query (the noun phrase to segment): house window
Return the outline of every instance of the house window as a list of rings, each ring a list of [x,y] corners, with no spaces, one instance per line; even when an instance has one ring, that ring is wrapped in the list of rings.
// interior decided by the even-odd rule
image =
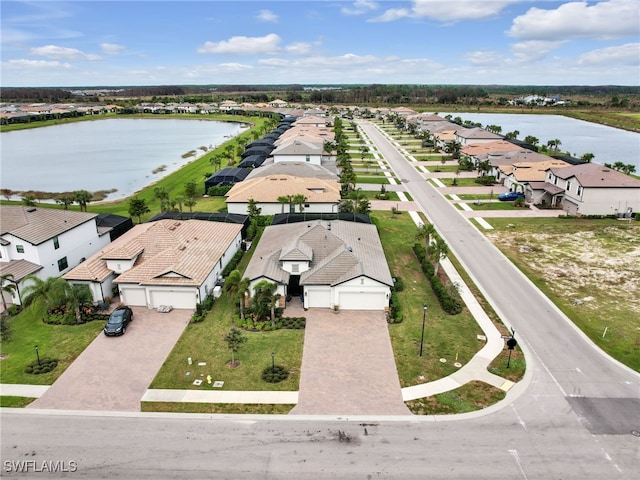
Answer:
[[[68,264],[67,257],[64,257],[58,260],[58,265],[59,271],[62,271],[68,268]]]
[[[360,284],[363,285],[364,285],[364,278],[361,278],[360,280]]]
[[[557,181],[558,179],[559,178],[555,177],[553,183],[555,185],[557,185]]]
[[[571,190],[571,183],[572,182],[568,181],[567,180],[566,191],[570,192]]]
[[[310,162],[310,155],[306,155],[306,162]]]
[[[24,246],[22,245],[16,245],[17,254],[18,253],[24,253]]]
[[[57,236],[53,238],[53,241],[54,249],[59,249],[59,240]]]
[[[298,273],[299,271],[299,265],[297,264],[292,264],[292,273]]]
[[[305,208],[309,208],[310,206],[310,204],[309,203],[305,203],[304,206]]]
[[[577,194],[578,196],[582,196],[583,188],[583,187],[579,185],[577,188]]]

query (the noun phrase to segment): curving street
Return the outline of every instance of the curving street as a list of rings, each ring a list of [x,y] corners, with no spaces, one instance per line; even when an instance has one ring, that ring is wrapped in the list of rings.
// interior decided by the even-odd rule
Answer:
[[[76,477],[167,478],[347,478],[554,479],[636,479],[640,474],[640,375],[603,354],[459,212],[404,158],[374,124],[361,121],[360,126],[404,184],[416,204],[422,208],[506,324],[514,329],[527,358],[527,377],[511,389],[503,402],[480,412],[456,416],[388,417],[253,416],[78,412],[8,409],[1,411],[3,475],[11,476],[19,461],[32,460],[35,467],[51,461],[77,462]]]

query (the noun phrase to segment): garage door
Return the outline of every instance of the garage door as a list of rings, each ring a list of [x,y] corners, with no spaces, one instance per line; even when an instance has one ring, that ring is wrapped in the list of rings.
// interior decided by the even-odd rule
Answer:
[[[151,290],[150,295],[152,304],[152,308],[156,308],[161,305],[167,305],[171,306],[175,309],[194,309],[196,304],[196,295],[195,290],[187,291]]]
[[[339,292],[339,301],[340,309],[353,310],[383,310],[386,305],[386,297],[384,293],[378,292]]]
[[[145,289],[141,288],[121,287],[120,290],[122,298],[122,302],[126,305],[133,306],[147,306],[146,298]]]
[[[324,287],[305,287],[305,292],[307,292],[307,308],[331,308],[331,296],[330,287],[322,288]]]

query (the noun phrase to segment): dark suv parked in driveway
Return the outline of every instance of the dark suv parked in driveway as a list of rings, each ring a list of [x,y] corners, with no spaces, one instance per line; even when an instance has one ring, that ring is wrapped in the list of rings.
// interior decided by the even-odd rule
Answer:
[[[124,334],[128,325],[133,319],[133,312],[128,306],[117,307],[111,314],[104,328],[105,335],[110,336],[118,336]]]

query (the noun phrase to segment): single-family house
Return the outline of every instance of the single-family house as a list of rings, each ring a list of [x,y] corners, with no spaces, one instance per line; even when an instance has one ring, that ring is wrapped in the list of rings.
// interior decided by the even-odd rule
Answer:
[[[513,163],[510,173],[504,176],[504,186],[511,191],[515,191],[525,193],[525,188],[528,183],[544,181],[546,177],[548,169],[553,168],[557,169],[569,167],[571,165],[561,160],[553,159],[549,157],[546,161],[520,162]],[[528,202],[533,199],[527,198]]]
[[[314,143],[299,139],[294,139],[286,143],[281,144],[274,150],[271,153],[275,163],[282,162],[303,162],[321,165],[324,151],[324,145],[321,143]]]
[[[0,210],[0,274],[4,277],[9,277],[4,282],[12,282],[16,287],[11,299],[5,297],[8,303],[21,304],[20,293],[25,286],[25,278],[32,273],[42,280],[62,275],[111,242],[111,226],[98,224],[98,214],[67,210],[25,206],[17,206],[1,205]]]
[[[112,297],[114,289],[119,293],[121,302],[131,306],[145,306],[150,309],[165,305],[183,309],[192,309],[209,295],[221,278],[221,273],[241,246],[243,225],[203,220],[178,220],[166,219],[137,225],[129,231],[63,276],[69,283],[88,286],[95,302],[102,302],[107,297]]]
[[[282,302],[287,296],[302,297],[304,308],[327,308],[351,310],[383,310],[388,308],[393,282],[375,225],[334,220],[330,221],[314,220],[266,227],[244,275],[250,280],[249,295],[258,282],[265,280],[275,283]]]
[[[478,127],[472,128],[460,128],[456,130],[455,141],[461,144],[463,147],[470,144],[491,142],[503,139],[503,137]]]
[[[248,201],[253,199],[261,210],[262,215],[270,215],[287,212],[328,213],[337,213],[340,199],[340,185],[337,180],[303,177],[297,177],[285,174],[278,174],[251,178],[233,186],[226,196],[227,209],[229,213],[248,214]],[[300,199],[299,203],[295,202],[296,197]],[[286,198],[288,202],[281,202]]]
[[[634,212],[640,211],[640,180],[624,174],[606,166],[594,162],[562,168],[551,168],[547,169],[546,184],[563,190],[561,197],[556,199],[562,209],[573,215],[629,215]]]

